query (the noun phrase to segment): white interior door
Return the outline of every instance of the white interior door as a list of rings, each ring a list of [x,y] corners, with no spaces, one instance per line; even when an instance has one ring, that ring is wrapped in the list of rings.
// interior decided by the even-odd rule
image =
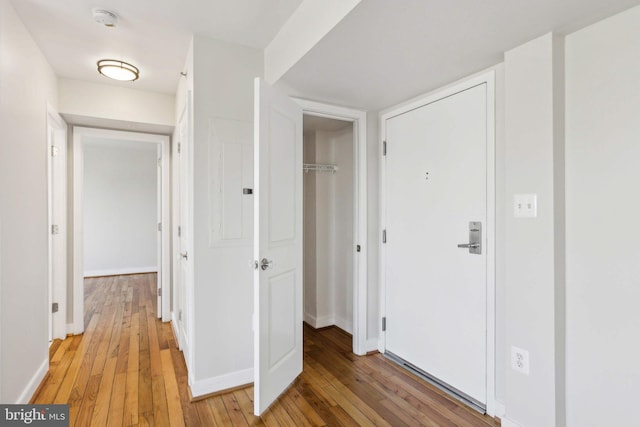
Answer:
[[[486,235],[481,235],[482,254],[472,254],[469,249],[456,246],[469,242],[470,222],[480,222],[486,229],[487,213],[487,164],[487,84],[482,84],[390,118],[386,122],[387,155],[386,160],[386,321],[385,350],[416,367],[483,409],[486,402],[487,313],[486,308],[487,282]]]
[[[303,354],[302,335],[302,147],[302,111],[301,107],[257,78],[255,82],[254,141],[256,207],[254,211],[254,258],[258,263],[254,273],[254,314],[256,321],[254,329],[254,413],[259,416],[294,380],[302,371]]]
[[[156,252],[158,270],[157,271],[157,309],[156,313],[158,318],[162,318],[163,314],[163,306],[162,285],[163,279],[162,272],[163,268],[162,249],[162,208],[163,204],[162,195],[162,170],[161,166],[162,154],[162,146],[158,143],[156,150],[157,155],[156,178],[156,183],[157,187],[156,192],[157,227]]]
[[[178,216],[177,220],[178,252],[178,259],[177,263],[178,267],[178,277],[175,307],[180,345],[181,349],[188,350],[187,318],[186,314],[187,300],[187,295],[186,288],[188,281],[189,257],[188,224],[189,226],[188,214],[189,210],[188,189],[188,161],[189,139],[189,122],[188,107],[186,107],[179,123],[179,140],[176,149],[178,157],[177,167],[178,191]],[[187,357],[187,364],[189,360]]]
[[[49,339],[64,339],[66,335],[66,295],[67,277],[66,254],[66,188],[67,184],[66,155],[66,127],[59,117],[49,117],[48,132],[49,142],[48,146],[49,152],[49,197],[50,253],[49,260],[50,266],[49,309],[51,309],[50,330]]]

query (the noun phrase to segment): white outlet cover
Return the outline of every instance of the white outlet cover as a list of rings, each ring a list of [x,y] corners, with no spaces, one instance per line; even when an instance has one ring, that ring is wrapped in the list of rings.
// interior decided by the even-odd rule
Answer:
[[[523,349],[513,346],[511,348],[511,366],[513,370],[520,372],[526,375],[529,375],[529,352]]]
[[[537,194],[514,194],[514,217],[519,218],[533,218],[537,217]]]

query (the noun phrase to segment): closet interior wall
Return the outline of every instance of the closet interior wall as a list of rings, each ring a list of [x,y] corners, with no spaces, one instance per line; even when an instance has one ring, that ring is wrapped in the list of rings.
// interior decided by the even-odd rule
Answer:
[[[304,173],[304,304],[304,320],[312,326],[317,328],[335,325],[348,332],[353,333],[353,238],[354,214],[353,125],[345,122],[345,126],[337,130],[306,129],[304,135],[304,145],[303,160],[305,164],[330,164],[339,167],[336,172],[312,171]]]

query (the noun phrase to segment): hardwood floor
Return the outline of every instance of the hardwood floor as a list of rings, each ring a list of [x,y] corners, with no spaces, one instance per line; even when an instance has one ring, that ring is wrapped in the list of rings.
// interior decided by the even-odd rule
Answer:
[[[70,403],[71,426],[246,426],[250,425],[263,426],[498,426],[499,422],[470,410],[412,374],[390,362],[379,354],[359,358],[351,354],[351,336],[335,327],[318,330],[305,326],[304,372],[260,419],[253,416],[253,391],[251,387],[194,402],[189,401],[186,368],[182,354],[176,347],[170,324],[160,322],[155,316],[155,274],[136,275],[85,279],[85,333],[52,343],[50,371],[31,403]]]

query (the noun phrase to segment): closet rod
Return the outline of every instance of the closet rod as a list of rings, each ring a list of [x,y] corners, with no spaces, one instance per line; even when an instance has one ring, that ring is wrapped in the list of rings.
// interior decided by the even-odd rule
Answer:
[[[334,165],[324,164],[304,164],[304,172],[314,171],[335,173],[338,169],[338,167]]]

